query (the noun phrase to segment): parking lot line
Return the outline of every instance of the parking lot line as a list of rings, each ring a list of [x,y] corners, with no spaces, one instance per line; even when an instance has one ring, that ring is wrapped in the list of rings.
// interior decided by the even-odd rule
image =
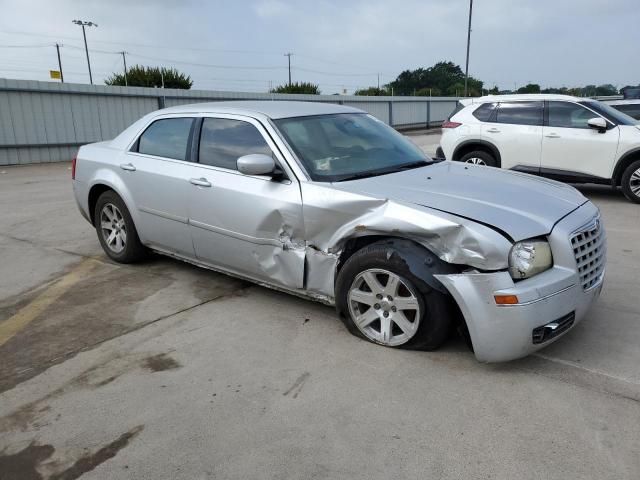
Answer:
[[[92,258],[86,258],[78,264],[75,268],[52,284],[33,300],[8,319],[0,324],[0,346],[3,345],[35,319],[70,288],[83,278],[101,262]]]

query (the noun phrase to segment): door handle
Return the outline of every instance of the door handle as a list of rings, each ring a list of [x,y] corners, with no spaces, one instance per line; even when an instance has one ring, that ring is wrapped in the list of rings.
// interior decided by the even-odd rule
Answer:
[[[496,128],[490,128],[492,129],[488,129],[487,132],[492,133],[500,133],[500,130]]]
[[[545,137],[550,138],[560,138],[560,135],[559,135],[555,133],[548,133],[550,134],[546,134]]]
[[[204,187],[211,187],[212,185],[206,178],[202,177],[200,178],[193,178],[189,179],[189,182],[194,185]]]
[[[120,164],[120,168],[124,170],[131,171],[135,171],[136,169],[136,168],[132,163],[128,163],[126,164]]]

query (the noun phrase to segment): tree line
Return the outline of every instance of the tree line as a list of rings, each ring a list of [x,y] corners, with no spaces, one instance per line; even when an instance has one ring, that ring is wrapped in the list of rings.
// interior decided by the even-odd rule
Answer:
[[[460,66],[448,61],[441,61],[430,67],[402,71],[396,79],[380,87],[374,86],[356,90],[354,95],[382,96],[463,96],[465,89],[465,76]],[[108,85],[151,87],[190,89],[193,84],[191,77],[174,69],[136,65],[127,70],[126,79],[124,73],[115,73],[104,82]],[[623,90],[636,87],[628,85],[619,90],[612,84],[588,85],[581,87],[557,87],[543,88],[538,84],[530,83],[514,90],[499,90],[497,86],[487,89],[484,82],[470,75],[467,84],[468,96],[476,97],[487,94],[528,93],[543,93],[564,94],[583,97],[598,96],[606,96],[622,94]],[[271,89],[269,93],[321,94],[319,85],[309,82],[296,82],[289,84],[284,84]]]

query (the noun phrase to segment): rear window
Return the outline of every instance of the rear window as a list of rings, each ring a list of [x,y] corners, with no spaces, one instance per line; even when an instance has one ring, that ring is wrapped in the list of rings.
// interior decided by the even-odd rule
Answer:
[[[529,125],[541,126],[543,123],[543,102],[532,101],[534,102],[510,102],[500,103],[496,115],[496,122],[506,124]]]
[[[193,122],[193,118],[173,118],[158,120],[151,124],[139,138],[137,151],[140,153],[162,157],[181,160],[185,160],[187,156],[187,148],[191,127]]]
[[[447,118],[447,120],[451,120],[451,118],[465,107],[466,106],[459,102],[458,101],[455,108],[452,112]]]
[[[489,122],[496,108],[497,104],[495,103],[485,103],[472,112],[472,115],[479,120],[485,122]]]

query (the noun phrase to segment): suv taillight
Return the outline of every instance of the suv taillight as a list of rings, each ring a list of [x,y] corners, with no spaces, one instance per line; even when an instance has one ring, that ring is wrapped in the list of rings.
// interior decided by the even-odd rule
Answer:
[[[442,128],[456,128],[462,125],[462,124],[458,122],[454,122],[450,121],[446,120],[448,121],[444,121],[442,125]]]
[[[76,172],[76,168],[77,156],[73,156],[75,157],[72,160],[71,170],[71,174],[72,180],[75,180]]]

